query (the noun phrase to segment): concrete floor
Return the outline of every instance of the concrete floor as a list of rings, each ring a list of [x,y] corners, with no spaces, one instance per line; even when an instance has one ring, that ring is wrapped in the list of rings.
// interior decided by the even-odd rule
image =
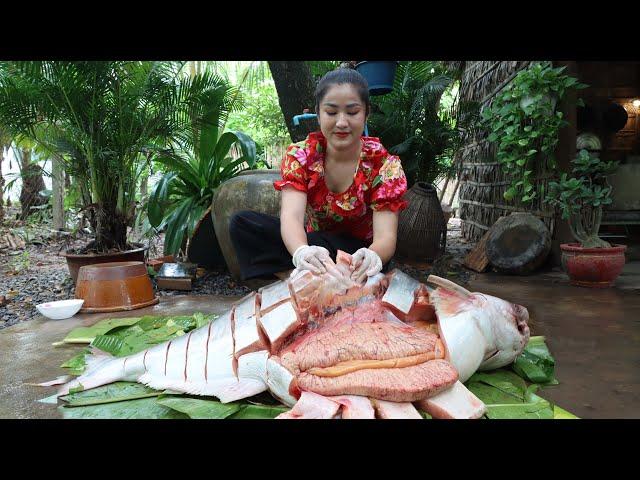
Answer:
[[[600,290],[570,286],[563,273],[548,273],[525,277],[516,277],[493,274],[478,275],[469,283],[469,289],[493,295],[525,306],[529,309],[532,335],[544,335],[556,362],[556,376],[561,384],[541,390],[541,395],[582,418],[640,418],[640,262],[632,262],[626,266],[615,288]],[[0,418],[61,418],[55,406],[35,401],[55,393],[55,387],[43,388],[24,384],[51,380],[65,372],[59,366],[83,347],[68,345],[54,347],[50,344],[62,340],[70,330],[78,326],[89,326],[104,318],[139,316],[146,314],[190,314],[194,312],[223,313],[239,297],[205,296],[161,297],[159,304],[145,309],[114,314],[84,314],[65,320],[47,320],[42,317],[0,331]]]

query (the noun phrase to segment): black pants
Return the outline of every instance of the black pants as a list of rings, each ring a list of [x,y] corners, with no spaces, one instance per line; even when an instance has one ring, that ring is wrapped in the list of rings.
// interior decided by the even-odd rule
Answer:
[[[293,269],[292,257],[286,248],[280,233],[280,218],[252,211],[242,211],[233,215],[230,222],[230,236],[237,255],[242,280],[254,278],[273,278],[273,273]],[[359,249],[368,247],[370,243],[345,234],[339,234],[321,231],[307,233],[307,240],[309,245],[321,246],[327,249],[335,262],[338,249],[351,254]]]

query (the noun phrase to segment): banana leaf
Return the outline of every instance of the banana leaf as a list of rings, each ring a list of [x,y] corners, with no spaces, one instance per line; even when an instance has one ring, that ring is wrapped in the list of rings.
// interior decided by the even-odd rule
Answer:
[[[162,391],[152,389],[144,385],[132,382],[116,382],[111,384],[80,392],[70,394],[60,397],[61,401],[65,402],[67,407],[81,407],[85,406],[119,402],[151,397],[156,397],[162,394]]]
[[[74,375],[80,375],[84,370],[86,366],[85,355],[89,354],[90,352],[88,348],[84,348],[82,351],[61,365],[60,367],[69,369],[69,374]]]
[[[545,343],[543,335],[542,336],[531,337],[527,345],[521,354],[516,359],[512,367],[515,372],[523,378],[534,383],[552,385],[558,384],[558,382],[554,377],[555,360],[550,353]]]
[[[556,405],[554,405],[554,419],[578,419],[580,418],[576,416],[565,410],[561,408]]]
[[[484,383],[493,387],[498,390],[510,395],[522,401],[524,400],[525,393],[527,390],[527,386],[525,381],[515,373],[504,369],[500,369],[489,372],[476,372],[473,376],[469,378],[468,382],[477,382]]]
[[[140,317],[133,317],[129,318],[106,319],[98,322],[94,325],[90,327],[79,327],[72,330],[63,340],[64,343],[91,343],[96,336],[99,335],[105,334],[117,327],[128,326],[135,324],[140,320]]]
[[[171,408],[188,416],[193,419],[224,419],[237,412],[244,407],[237,403],[224,404],[218,401],[206,399],[199,399],[180,396],[169,395],[163,396],[157,399],[158,404]]]
[[[157,403],[155,398],[141,398],[141,399],[121,401],[117,402],[77,407],[60,406],[58,409],[64,418],[71,419],[188,419],[188,416],[173,409]]]
[[[227,418],[234,419],[272,419],[281,414],[291,409],[287,407],[252,405],[247,405],[239,411]]]

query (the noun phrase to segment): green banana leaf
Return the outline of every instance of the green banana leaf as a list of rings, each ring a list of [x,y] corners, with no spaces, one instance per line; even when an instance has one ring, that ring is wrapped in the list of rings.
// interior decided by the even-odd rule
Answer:
[[[164,392],[152,389],[144,385],[132,382],[116,382],[114,383],[76,393],[69,394],[59,398],[64,402],[66,407],[78,407],[110,403],[119,402],[151,397],[157,397]]]
[[[218,401],[206,399],[199,399],[175,395],[166,395],[158,398],[156,403],[168,407],[185,414],[193,419],[222,419],[226,418],[242,409],[244,407],[237,403],[232,403],[224,404]]]
[[[534,383],[553,385],[558,383],[554,376],[555,361],[548,349],[545,343],[543,335],[542,336],[531,337],[523,352],[516,359],[512,367],[515,372],[523,378]]]
[[[227,418],[234,419],[272,419],[276,417],[280,414],[290,410],[290,408],[283,406],[280,407],[276,406],[246,405],[239,411]]]
[[[64,418],[71,419],[188,419],[188,416],[173,409],[157,403],[155,398],[143,398],[139,399],[78,407],[59,406],[58,409]]]
[[[132,317],[130,318],[122,318],[101,320],[91,327],[79,327],[72,330],[63,340],[64,343],[91,343],[96,336],[99,335],[105,334],[117,327],[128,326],[135,324],[140,320],[140,317]]]

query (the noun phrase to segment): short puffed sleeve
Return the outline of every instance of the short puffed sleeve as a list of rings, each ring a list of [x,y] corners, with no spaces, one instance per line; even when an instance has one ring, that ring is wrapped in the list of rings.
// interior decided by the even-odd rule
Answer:
[[[301,164],[298,152],[299,152],[300,148],[298,145],[294,144],[288,147],[281,164],[281,172],[282,180],[276,181],[274,183],[274,188],[281,191],[283,187],[290,185],[300,191],[307,192],[308,177],[306,168]]]
[[[374,178],[371,195],[371,207],[373,211],[390,210],[395,212],[405,209],[409,203],[402,199],[407,190],[407,181],[399,156],[387,154],[384,159],[378,173]]]

